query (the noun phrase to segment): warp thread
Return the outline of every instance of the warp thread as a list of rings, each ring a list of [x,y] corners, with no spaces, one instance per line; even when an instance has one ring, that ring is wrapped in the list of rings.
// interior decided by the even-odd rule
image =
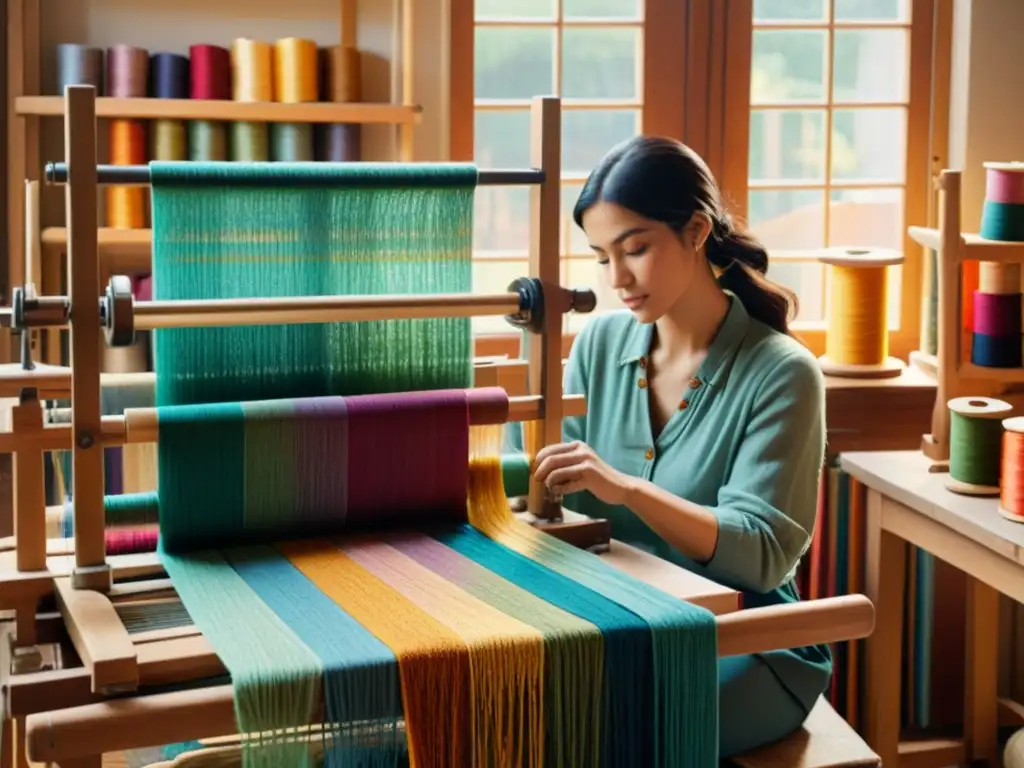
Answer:
[[[97,96],[104,96],[104,73],[105,61],[103,49],[78,44],[66,43],[57,45],[57,66],[56,93],[62,96],[67,85],[90,85],[95,88]]]
[[[949,400],[950,424],[949,440],[950,446],[949,477],[952,482],[946,486],[952,491],[972,494],[979,494],[994,488],[997,492],[1000,484],[1002,433],[1002,420],[1013,409],[1007,402],[985,397],[964,397]]]

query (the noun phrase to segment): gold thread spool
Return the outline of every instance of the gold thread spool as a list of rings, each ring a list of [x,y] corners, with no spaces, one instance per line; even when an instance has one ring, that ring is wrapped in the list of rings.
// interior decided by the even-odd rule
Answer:
[[[831,248],[817,258],[828,269],[828,320],[825,355],[819,358],[819,365],[825,374],[838,377],[855,378],[888,378],[900,375],[904,366],[902,362],[888,355],[888,323],[889,267],[903,264],[903,255],[893,250],[865,248]]]
[[[152,135],[153,159],[160,161],[183,161],[188,159],[187,126],[185,120],[157,119],[152,122]]]
[[[1021,264],[1005,264],[993,262],[979,262],[979,276],[978,291],[987,294],[1014,294],[1021,292]]]
[[[112,119],[109,124],[109,143],[110,163],[116,165],[141,165],[146,163],[146,139],[145,124],[141,121],[125,119]],[[145,227],[145,190],[141,187],[113,186],[106,189],[106,212],[107,226],[120,229],[137,229]]]
[[[239,38],[232,43],[231,52],[233,92],[233,100],[243,102],[274,102],[274,49],[268,42]]]
[[[288,103],[317,102],[319,93],[317,45],[312,40],[290,37],[277,40],[274,46],[274,62],[275,94],[277,102]]]
[[[352,46],[336,45],[321,49],[319,57],[320,61],[321,100],[338,103],[357,103],[362,100],[361,89],[362,82],[361,67],[361,55],[359,50]]]

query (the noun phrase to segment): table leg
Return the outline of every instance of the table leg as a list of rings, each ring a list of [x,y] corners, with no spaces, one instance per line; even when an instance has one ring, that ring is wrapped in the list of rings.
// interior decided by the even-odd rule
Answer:
[[[997,730],[998,726],[999,623],[999,593],[987,584],[967,576],[967,602],[965,644],[965,668],[964,735],[967,759],[996,766],[998,758]]]
[[[904,594],[906,586],[907,545],[902,539],[883,529],[884,499],[878,491],[869,490],[867,500],[866,583],[868,596],[874,604],[876,612],[875,629],[866,642],[867,687],[866,694],[866,741],[882,760],[883,768],[898,768],[901,723],[901,697]]]

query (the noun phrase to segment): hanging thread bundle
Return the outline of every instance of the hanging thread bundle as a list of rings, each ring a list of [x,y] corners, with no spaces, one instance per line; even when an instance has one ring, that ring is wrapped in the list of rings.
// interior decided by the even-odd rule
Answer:
[[[818,361],[825,374],[843,377],[869,378],[898,376],[902,370],[902,363],[888,355],[888,323],[889,267],[903,264],[903,254],[884,249],[833,248],[818,257],[828,271],[828,328],[825,353]]]
[[[986,496],[998,495],[1000,490],[1001,455],[1003,436],[1002,420],[1012,411],[1012,407],[1004,401],[985,397],[961,397],[949,401],[950,421],[949,444],[949,474],[946,484],[948,490],[965,495]]]
[[[242,742],[244,766],[306,766],[321,749],[327,764],[394,765],[404,752],[416,766],[567,765],[717,766],[717,654],[714,616],[626,576],[599,559],[520,523],[509,512],[499,455],[501,425],[470,428],[468,419],[472,358],[468,320],[450,318],[277,327],[165,329],[156,331],[161,557],[187,611],[232,675],[239,732],[262,736]],[[335,293],[467,292],[471,289],[472,213],[476,168],[460,165],[361,164],[349,167],[154,163],[152,175],[155,298],[249,297]],[[315,748],[295,733],[320,713],[326,726]],[[405,513],[398,521],[363,514],[373,506]],[[297,539],[309,524],[318,538]]]

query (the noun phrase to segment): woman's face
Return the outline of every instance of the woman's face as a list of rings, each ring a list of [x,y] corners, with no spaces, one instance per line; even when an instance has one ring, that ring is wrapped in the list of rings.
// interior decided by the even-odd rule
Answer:
[[[707,218],[694,216],[681,235],[665,224],[648,219],[618,205],[601,201],[587,210],[582,219],[583,228],[609,285],[641,323],[655,322],[681,301],[693,282],[698,269],[708,268],[700,251],[708,232]]]

